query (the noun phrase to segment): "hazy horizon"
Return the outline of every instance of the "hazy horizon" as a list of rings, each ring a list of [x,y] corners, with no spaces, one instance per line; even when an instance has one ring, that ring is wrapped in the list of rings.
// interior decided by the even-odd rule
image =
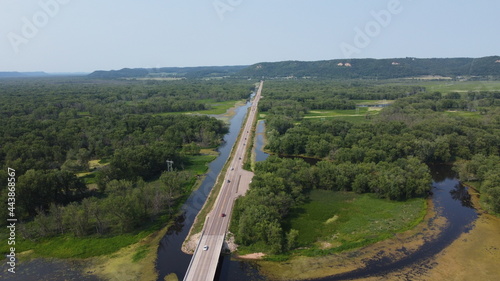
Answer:
[[[87,73],[97,70],[116,70],[124,68],[144,68],[249,65],[256,63],[293,60],[306,61],[358,58],[401,58],[406,57],[429,58],[481,57],[498,55],[500,43],[496,28],[500,23],[497,13],[500,8],[500,2],[482,0],[478,1],[382,0],[373,1],[361,0],[347,2],[283,0],[268,2],[260,0],[188,0],[184,1],[156,0],[137,1],[127,0],[118,2],[112,1],[42,0],[23,2],[8,0],[0,0],[0,24],[2,28],[0,43],[0,71],[63,73]]]

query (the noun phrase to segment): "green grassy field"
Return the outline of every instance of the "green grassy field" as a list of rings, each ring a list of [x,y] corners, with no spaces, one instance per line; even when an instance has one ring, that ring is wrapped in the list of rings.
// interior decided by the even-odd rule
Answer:
[[[303,117],[306,118],[313,118],[332,117],[340,116],[357,115],[363,115],[367,113],[369,109],[366,107],[362,107],[360,108],[349,110],[312,110]]]
[[[34,257],[76,258],[85,258],[104,255],[113,253],[124,247],[138,242],[150,234],[162,228],[171,218],[167,213],[157,220],[143,227],[136,232],[110,236],[100,236],[96,235],[87,237],[75,237],[69,234],[46,238],[34,241],[28,239],[24,239],[19,235],[16,240],[16,252],[19,253],[29,250],[33,250],[29,256]],[[195,175],[202,175],[206,173],[208,168],[208,164],[218,156],[214,150],[202,149],[203,155],[189,156],[188,165],[185,169]],[[133,259],[139,260],[146,256],[146,250],[142,249],[138,253]],[[7,243],[0,245],[0,251],[7,252],[8,248]],[[94,174],[89,174],[85,176],[85,181],[93,179]],[[156,185],[161,184],[159,180],[146,183],[150,185]],[[178,209],[184,200],[180,200],[174,209]],[[193,180],[194,185],[199,184],[199,178],[197,181]],[[2,232],[1,239],[6,238]]]
[[[426,201],[422,199],[414,199],[402,202],[380,199],[371,194],[358,194],[350,192],[335,192],[320,190],[313,190],[310,196],[310,201],[298,209],[294,210],[287,222],[288,227],[299,231],[298,246],[310,248],[305,250],[298,250],[298,254],[311,255],[321,255],[366,245],[390,237],[395,233],[410,229],[422,220],[426,211]]]
[[[354,102],[359,106],[360,105],[372,105],[387,104],[391,104],[395,101],[393,100],[351,100]]]
[[[29,250],[33,250],[33,253],[32,257],[45,257],[68,258],[85,258],[109,254],[115,252],[124,247],[137,242],[153,232],[153,229],[147,229],[135,234],[125,234],[107,237],[97,237],[99,236],[81,238],[70,235],[63,235],[55,237],[42,239],[36,241],[26,240],[22,239],[16,243],[16,250],[18,253]]]
[[[198,155],[196,156],[190,156],[188,157],[189,165],[187,169],[188,170],[197,175],[201,175],[207,172],[208,168],[208,163],[216,159],[217,155]]]
[[[479,111],[474,112],[466,111],[445,111],[442,113],[448,115],[453,116],[457,116],[469,118],[482,118],[482,116]]]
[[[304,119],[322,119],[320,120],[331,119],[344,120],[349,121],[355,123],[360,123],[368,121],[367,117],[377,115],[382,108],[378,108],[358,107],[360,108],[349,110],[312,110],[304,116]]]
[[[78,112],[77,115],[82,117],[86,117],[91,116],[90,112],[86,111],[84,112]]]
[[[173,112],[170,112],[155,114],[157,116],[162,116],[172,114],[199,114],[214,115],[218,115],[225,114],[230,108],[234,107],[237,103],[241,103],[245,101],[244,100],[240,100],[234,101],[236,100],[229,101],[217,102],[214,100],[200,100],[200,102],[204,103],[210,106],[211,108],[212,109],[195,111]]]
[[[430,81],[426,82],[420,81],[419,82],[409,83],[421,86],[426,87],[427,92],[434,92],[438,91],[442,93],[458,92],[479,91],[496,91],[500,90],[500,81],[450,81],[446,82],[440,81]]]

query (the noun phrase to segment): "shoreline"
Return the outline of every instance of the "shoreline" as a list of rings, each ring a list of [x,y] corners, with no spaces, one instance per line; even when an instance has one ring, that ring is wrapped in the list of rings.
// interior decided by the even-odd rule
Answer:
[[[106,280],[155,280],[159,277],[156,268],[156,262],[158,255],[158,249],[159,243],[173,224],[173,222],[169,222],[166,226],[153,233],[137,243],[125,247],[114,253],[107,256],[91,258],[87,261],[91,264],[84,268],[83,273],[85,275],[91,274]],[[234,106],[228,109],[225,113],[218,115],[210,115],[210,116],[228,123],[230,118],[236,114],[235,109],[241,105],[242,101],[237,101]],[[136,249],[147,244],[150,252],[142,259],[135,263],[132,260]],[[206,173],[197,180],[192,191],[198,190],[207,174]],[[187,236],[190,237],[192,228]],[[219,182],[217,178],[215,185]],[[184,252],[184,242],[182,248]],[[116,277],[118,274],[119,278]],[[197,218],[196,216],[195,223]]]
[[[472,228],[467,232],[462,233],[458,238],[436,255],[432,257],[403,268],[395,270],[381,276],[352,279],[362,281],[391,280],[416,280],[420,281],[431,280],[496,280],[500,274],[500,246],[498,235],[500,231],[500,218],[487,213],[480,207],[478,194],[473,194],[472,199],[477,210],[478,217],[472,224]],[[381,260],[389,258],[395,261],[419,249],[428,240],[437,237],[448,223],[444,217],[438,217],[432,199],[428,199],[427,213],[423,221],[412,229],[404,232],[395,234],[393,238],[387,239],[368,246],[328,256],[310,258],[302,256],[293,257],[285,263],[272,262],[255,259],[247,259],[243,256],[235,256],[235,258],[255,261],[259,266],[263,275],[274,280],[301,280],[321,278],[325,278],[363,268],[366,260],[376,258]],[[463,270],[472,266],[473,270]]]
[[[173,224],[173,220],[168,222],[165,226],[157,230],[135,243],[124,247],[110,254],[82,259],[62,259],[46,257],[34,257],[29,253],[19,253],[24,258],[20,265],[24,262],[30,262],[39,260],[43,262],[64,262],[72,264],[75,266],[74,270],[80,272],[81,276],[92,277],[102,280],[128,280],[132,281],[139,280],[155,280],[159,277],[156,268],[156,262],[159,243]],[[224,113],[216,116],[210,115],[227,123],[231,117],[235,115],[235,109],[240,106],[243,101],[238,101]],[[207,173],[197,179],[193,186],[193,191],[198,190]],[[141,251],[146,252],[145,256],[135,261],[132,259]]]
[[[90,258],[89,261],[90,265],[84,268],[84,275],[92,274],[98,277],[107,280],[155,280],[159,277],[156,268],[156,262],[158,255],[158,249],[159,243],[173,224],[173,222],[169,222],[165,227],[149,235],[137,243],[125,247],[114,253],[107,256]],[[234,106],[228,109],[224,114],[209,116],[222,120],[227,124],[230,118],[236,114],[235,109],[241,105],[242,101],[237,101]],[[150,252],[142,259],[135,264],[132,259],[136,249],[147,244]],[[198,190],[207,174],[206,173],[197,180],[192,191]],[[217,178],[215,185],[219,182]],[[191,228],[188,237],[191,235]],[[118,274],[119,278],[116,277]],[[184,242],[183,247],[184,252]],[[195,223],[197,218],[196,216]]]
[[[263,275],[274,280],[304,280],[328,277],[339,274],[345,273],[365,267],[365,261],[376,257],[380,259],[390,258],[395,260],[404,257],[407,253],[402,253],[399,249],[404,246],[407,251],[417,251],[424,243],[426,238],[438,236],[440,228],[446,225],[446,220],[432,220],[436,215],[432,199],[427,199],[427,210],[423,221],[413,228],[404,232],[395,233],[393,238],[380,241],[370,245],[327,256],[312,257],[300,256],[296,256],[284,263],[268,261],[254,261],[259,265]],[[426,236],[422,235],[423,231],[428,228],[430,221],[434,230]]]
[[[202,207],[196,216],[187,236],[182,244],[181,251],[187,254],[193,254],[195,250],[197,244],[203,230],[204,224],[206,220],[206,216],[211,212],[213,208],[224,179],[225,175],[230,163],[234,156],[233,154],[236,147],[236,145],[242,136],[243,132],[240,130],[233,146],[225,163],[217,177],[215,181],[214,185],[210,191]],[[246,100],[245,103],[238,102],[223,115],[229,123],[230,118],[235,115],[236,108],[246,105]],[[244,121],[242,122],[246,122],[248,115],[248,110],[245,117]],[[213,197],[214,193],[217,196]]]
[[[487,213],[479,204],[479,193],[474,193],[471,197],[478,214],[478,218],[473,222],[470,231],[462,233],[457,239],[435,256],[414,266],[405,268],[388,273],[384,278],[388,280],[394,280],[401,281],[410,279],[415,281],[438,280],[480,280],[493,281],[497,280],[500,273],[500,243],[498,236],[500,232],[500,217]],[[376,281],[381,278],[370,277],[355,280],[362,281]],[[418,266],[426,268],[426,270],[418,271]],[[474,270],[465,270],[470,267]]]

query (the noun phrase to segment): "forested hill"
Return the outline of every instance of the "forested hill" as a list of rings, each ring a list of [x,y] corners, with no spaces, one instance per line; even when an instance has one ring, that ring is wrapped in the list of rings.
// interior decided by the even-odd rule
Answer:
[[[431,75],[436,75],[448,77],[467,76],[489,76],[500,77],[500,55],[480,58],[433,58],[429,59],[407,58],[383,59],[341,59],[321,61],[306,62],[302,61],[288,61],[269,63],[261,63],[255,64],[239,72],[238,75],[246,77],[260,78],[287,77],[291,76],[298,77],[316,77],[337,79],[354,78],[377,78],[381,79],[394,78],[413,77]]]
[[[10,78],[29,77],[43,77],[48,76],[50,75],[44,72],[0,72],[0,78]]]
[[[460,76],[492,76],[500,79],[500,55],[480,58],[437,58],[425,59],[413,58],[375,59],[341,59],[309,62],[301,61],[265,62],[255,64],[251,66],[220,66],[186,67],[138,68],[125,68],[120,70],[102,71],[95,71],[87,77],[104,79],[127,78],[197,78],[231,76],[235,77],[254,78],[297,77],[311,77],[336,79],[371,78],[386,79],[434,75],[454,78]]]
[[[202,67],[173,67],[151,68],[125,68],[120,70],[102,71],[95,71],[87,76],[94,78],[102,78],[106,79],[123,78],[164,78],[169,77],[178,78],[182,77],[189,78],[214,77],[226,76],[234,74],[249,66],[204,66]]]

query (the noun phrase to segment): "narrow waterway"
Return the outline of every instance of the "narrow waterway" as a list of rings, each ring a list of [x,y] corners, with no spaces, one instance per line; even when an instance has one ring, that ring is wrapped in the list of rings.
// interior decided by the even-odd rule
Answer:
[[[257,125],[256,132],[256,139],[254,151],[256,156],[256,162],[264,161],[268,158],[269,154],[264,152],[263,150],[265,143],[265,121],[263,120],[259,120]]]
[[[467,188],[460,184],[450,166],[442,165],[430,166],[433,178],[433,193],[432,200],[437,215],[446,218],[447,222],[437,238],[428,240],[420,249],[396,261],[385,258],[381,259],[374,258],[365,262],[366,267],[339,275],[316,279],[322,281],[355,279],[373,276],[381,276],[405,268],[409,268],[418,273],[426,270],[429,265],[425,262],[443,250],[458,238],[461,234],[470,230],[473,222],[477,217],[477,213],[472,204]],[[236,109],[236,113],[230,121],[230,132],[224,137],[225,143],[219,148],[220,156],[210,164],[207,176],[198,190],[193,193],[183,207],[184,213],[179,217],[161,241],[158,251],[158,257],[156,267],[159,273],[158,281],[163,281],[165,276],[173,272],[182,281],[192,256],[182,253],[181,247],[197,214],[204,203],[220,171],[227,160],[245,117],[249,103],[247,104]],[[41,280],[40,277],[45,280],[99,280],[94,276],[81,276],[77,269],[73,270],[71,262],[61,261],[49,261],[38,259],[22,264],[16,276],[0,274],[2,280]],[[241,261],[231,260],[230,256],[224,254],[220,259],[215,280],[224,281],[254,281],[267,280],[264,276],[260,275],[258,263],[251,261]],[[258,125],[255,152],[257,161],[264,161],[269,155],[262,151],[264,127],[264,123],[260,121]]]
[[[439,218],[445,218],[447,223],[443,226],[438,236],[432,239],[426,239],[425,243],[416,251],[396,261],[386,258],[374,258],[365,262],[366,267],[339,275],[318,279],[322,281],[347,280],[384,275],[405,268],[410,268],[408,275],[418,275],[423,273],[431,267],[430,259],[450,245],[454,241],[462,234],[470,231],[478,215],[471,202],[471,197],[467,188],[460,183],[450,166],[446,165],[430,165],[433,179],[432,188],[433,193],[432,198],[436,215],[432,220]],[[400,251],[404,252],[407,250],[401,247]]]
[[[158,281],[163,281],[165,276],[175,272],[179,280],[183,279],[192,256],[186,254],[181,251],[181,247],[193,223],[196,216],[202,207],[213,186],[221,170],[228,158],[238,135],[246,115],[250,103],[247,104],[236,109],[235,114],[230,120],[230,126],[229,133],[225,135],[224,142],[218,149],[220,154],[214,161],[210,163],[208,173],[198,189],[187,200],[183,207],[183,213],[162,239],[158,249],[158,256],[156,264],[156,268],[159,273]],[[235,276],[244,275],[252,275],[256,273],[256,269],[254,267],[231,261],[228,257],[222,255],[218,273],[218,280],[233,280],[235,268],[238,268]],[[237,280],[246,280],[241,278]]]
[[[156,267],[159,273],[159,280],[163,281],[166,274],[175,273],[182,281],[192,256],[182,253],[181,247],[191,227],[196,216],[203,205],[215,182],[217,177],[227,160],[244,121],[250,102],[235,109],[235,114],[229,121],[229,133],[225,135],[223,144],[218,148],[219,156],[209,164],[209,168],[206,176],[199,188],[191,195],[183,206],[183,214],[176,219],[174,225],[170,227],[167,233],[162,239],[159,246]],[[1,267],[0,280],[24,281],[29,280],[50,280],[54,281],[73,280],[80,280],[97,281],[102,279],[93,275],[81,275],[81,269],[83,265],[79,262],[50,259],[36,259],[19,264],[16,269],[16,274],[7,273],[8,266],[5,259]],[[218,280],[234,280],[233,276],[252,275],[258,274],[253,264],[230,261],[229,256],[222,256],[218,272]],[[237,279],[241,280],[256,280],[254,279]]]
[[[429,166],[431,170],[433,180],[432,187],[432,199],[436,216],[432,219],[445,218],[447,222],[442,228],[439,235],[433,239],[428,239],[421,248],[403,258],[396,261],[386,258],[376,258],[366,261],[366,267],[339,275],[316,279],[322,281],[345,280],[355,279],[376,276],[381,276],[394,271],[407,267],[411,268],[409,275],[425,271],[429,267],[428,260],[446,248],[462,234],[469,231],[478,215],[471,201],[471,197],[467,188],[460,183],[456,174],[449,165],[433,165]],[[264,161],[270,154],[263,152],[264,141],[263,140],[263,134],[265,127],[264,121],[260,121],[258,125],[256,144],[255,150],[256,156],[256,161]],[[402,248],[400,251],[404,252],[407,250]]]

